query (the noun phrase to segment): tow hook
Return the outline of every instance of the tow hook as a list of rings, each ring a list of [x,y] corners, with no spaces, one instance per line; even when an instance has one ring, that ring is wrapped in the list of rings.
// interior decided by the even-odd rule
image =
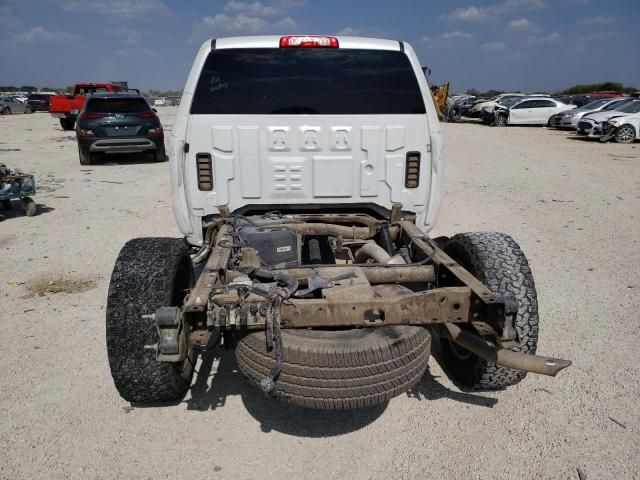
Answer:
[[[185,359],[186,353],[186,341],[180,320],[181,316],[181,310],[177,307],[159,307],[154,314],[144,315],[141,317],[146,320],[151,320],[155,323],[159,337],[157,345],[147,346],[156,350],[156,359],[161,362],[179,362]]]

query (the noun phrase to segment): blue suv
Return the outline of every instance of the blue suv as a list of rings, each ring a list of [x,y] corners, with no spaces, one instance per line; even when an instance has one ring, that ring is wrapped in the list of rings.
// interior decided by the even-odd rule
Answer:
[[[137,93],[121,92],[104,92],[91,95],[86,100],[77,120],[76,129],[78,144],[80,165],[91,165],[97,154],[150,152],[153,156],[154,160],[160,162],[166,160],[163,128],[157,115],[143,96]]]

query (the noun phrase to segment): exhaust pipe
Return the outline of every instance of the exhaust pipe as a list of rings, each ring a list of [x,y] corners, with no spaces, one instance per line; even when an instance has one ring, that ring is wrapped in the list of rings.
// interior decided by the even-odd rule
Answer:
[[[562,370],[571,365],[571,361],[567,360],[522,353],[512,351],[505,349],[498,349],[488,344],[481,338],[451,323],[444,323],[444,334],[446,338],[487,361],[501,366],[554,377]]]
[[[374,259],[378,264],[395,265],[407,264],[401,255],[398,254],[392,257],[385,249],[375,243],[371,242],[364,245],[356,252],[355,259],[357,263],[365,263],[369,258]]]

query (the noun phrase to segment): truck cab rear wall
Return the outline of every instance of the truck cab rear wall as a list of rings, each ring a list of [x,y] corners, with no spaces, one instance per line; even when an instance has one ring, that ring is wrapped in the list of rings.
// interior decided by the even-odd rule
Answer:
[[[384,104],[383,95],[369,94],[369,103],[378,107],[360,110],[365,102],[355,102],[363,93],[357,89],[358,82],[349,82],[347,69],[315,68],[325,77],[316,77],[303,70],[276,81],[267,68],[252,62],[251,75],[254,82],[257,71],[265,81],[261,89],[244,96],[246,102],[252,102],[233,112],[234,99],[241,98],[239,84],[245,80],[228,62],[212,63],[210,59],[219,51],[226,53],[219,58],[229,58],[233,49],[239,53],[261,51],[289,69],[293,62],[279,51],[279,37],[240,37],[216,40],[213,52],[211,42],[205,42],[198,53],[187,81],[172,134],[171,164],[174,210],[180,229],[194,245],[202,242],[202,217],[219,214],[219,207],[224,206],[234,211],[248,204],[259,205],[298,204],[337,205],[374,204],[390,210],[393,203],[400,202],[405,209],[416,214],[418,224],[425,230],[432,228],[438,216],[442,167],[442,143],[440,126],[426,80],[414,51],[408,44],[392,41],[337,36],[340,47],[324,50],[340,53],[335,57],[358,68],[359,54],[371,73],[371,81],[365,77],[362,89],[373,84],[373,91],[397,80],[417,92],[413,103],[402,93],[390,91],[403,103]],[[210,155],[213,164],[214,190],[201,192],[197,187],[197,155]],[[419,187],[405,188],[405,164],[408,151],[420,153]],[[285,48],[311,69],[321,55],[316,48]],[[397,76],[372,84],[377,77],[373,52],[380,52],[380,68],[397,61]],[[316,84],[306,97],[293,95],[291,91],[297,80],[303,85]],[[293,100],[280,106],[272,102],[278,91],[285,92],[280,97]],[[202,85],[212,100],[203,109],[201,102]],[[341,94],[340,85],[352,99],[335,101]],[[318,60],[317,65],[330,65]],[[408,70],[411,76],[402,78]]]

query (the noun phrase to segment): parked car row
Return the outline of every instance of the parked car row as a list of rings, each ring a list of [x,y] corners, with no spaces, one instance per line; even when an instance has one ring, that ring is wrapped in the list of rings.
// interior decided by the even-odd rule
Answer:
[[[49,99],[52,94],[30,94],[25,97],[14,95],[4,95],[0,96],[0,114],[7,115],[18,113],[31,113],[39,111],[49,111]]]
[[[493,107],[499,103],[503,104],[506,102],[519,99],[523,100],[531,97],[550,99],[566,105],[573,105],[579,108],[596,100],[603,99],[619,99],[624,96],[619,92],[601,91],[583,95],[564,95],[552,96],[545,94],[526,94],[518,92],[510,93],[504,93],[490,98],[471,96],[473,95],[461,95],[449,97],[448,105],[449,109],[448,121],[460,121],[462,117],[479,118],[483,118],[486,107]]]
[[[529,95],[518,93],[508,93],[499,95],[490,99],[479,99],[475,97],[453,97],[449,99],[449,121],[459,121],[462,117],[479,118],[486,124],[494,126],[521,125],[545,125],[550,128],[576,130],[577,135],[588,138],[596,138],[603,142],[613,139],[620,143],[632,143],[639,137],[640,129],[638,125],[640,114],[640,94],[636,93],[630,96],[624,96],[617,92],[596,92],[580,97],[591,98],[590,102],[579,106],[583,98],[551,96],[540,94]]]

